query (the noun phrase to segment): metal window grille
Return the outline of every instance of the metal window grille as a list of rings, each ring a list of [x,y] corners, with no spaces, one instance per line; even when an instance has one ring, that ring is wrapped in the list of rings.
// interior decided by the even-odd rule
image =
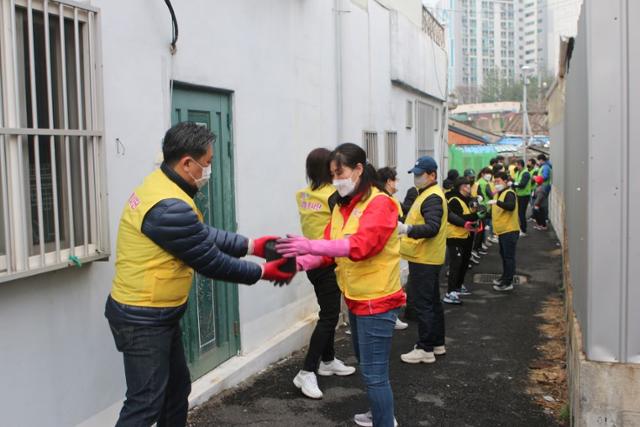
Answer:
[[[397,168],[397,132],[393,131],[387,131],[385,135],[386,140],[385,141],[386,161],[388,167]]]
[[[364,149],[367,155],[368,160],[374,167],[378,168],[378,151],[377,136],[377,132],[369,132],[365,131],[363,135],[364,143]]]
[[[98,8],[68,0],[0,0],[0,136],[0,282],[64,267],[77,260],[84,262],[108,256],[109,248],[104,159],[99,27],[100,23]]]
[[[435,151],[435,111],[434,107],[424,102],[416,101],[416,158],[427,155],[434,157]]]

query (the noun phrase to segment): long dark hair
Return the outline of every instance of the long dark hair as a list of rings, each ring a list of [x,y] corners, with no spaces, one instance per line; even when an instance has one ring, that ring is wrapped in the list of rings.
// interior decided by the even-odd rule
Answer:
[[[331,153],[329,161],[335,161],[338,168],[345,166],[354,169],[359,164],[363,164],[363,171],[358,184],[352,196],[342,197],[338,200],[338,204],[343,205],[348,203],[353,195],[359,194],[363,194],[362,201],[367,200],[371,194],[371,187],[375,187],[381,191],[384,191],[384,186],[382,186],[375,168],[371,164],[367,162],[365,151],[357,145],[352,143],[344,143],[340,145]]]
[[[383,191],[389,195],[392,195],[387,192],[386,187],[386,183],[390,180],[395,181],[397,178],[397,172],[395,168],[388,167],[384,167],[377,170],[377,174],[381,185],[383,187]]]
[[[329,162],[331,154],[331,151],[325,148],[316,148],[309,153],[306,160],[306,174],[310,184],[311,190],[316,190],[326,184],[330,184],[332,180],[329,169]]]

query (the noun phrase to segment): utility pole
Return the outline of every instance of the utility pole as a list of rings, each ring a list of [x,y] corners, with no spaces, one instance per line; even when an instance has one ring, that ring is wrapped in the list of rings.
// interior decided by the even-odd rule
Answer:
[[[523,84],[523,103],[522,101],[523,109],[522,113],[523,135],[523,159],[526,164],[527,158],[528,134],[528,121],[527,98],[527,88],[529,81],[528,77],[528,73],[534,69],[530,65],[525,65],[520,69],[522,70]]]

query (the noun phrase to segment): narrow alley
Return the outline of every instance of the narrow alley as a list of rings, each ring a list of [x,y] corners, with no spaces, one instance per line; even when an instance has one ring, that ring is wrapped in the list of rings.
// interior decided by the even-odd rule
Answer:
[[[416,323],[411,321],[409,329],[395,332],[391,361],[391,378],[396,407],[395,412],[400,426],[544,426],[558,425],[553,417],[544,412],[527,392],[529,366],[538,355],[541,338],[537,328],[542,320],[536,315],[547,297],[560,295],[562,261],[559,246],[552,232],[533,232],[518,241],[518,274],[525,276],[527,282],[516,287],[513,293],[501,294],[493,291],[488,283],[478,284],[479,275],[501,272],[497,245],[493,245],[479,266],[474,267],[466,276],[474,295],[465,298],[462,306],[445,305],[447,336],[447,355],[439,358],[434,365],[410,365],[400,362],[400,354],[409,350],[416,339]],[[218,396],[191,412],[189,426],[351,426],[353,414],[367,411],[367,399],[358,373],[350,377],[320,377],[319,382],[325,397],[318,401],[305,398],[292,384],[292,379],[300,368],[304,354],[304,349],[236,388]],[[355,364],[350,338],[342,327],[336,339],[337,355],[348,363]]]

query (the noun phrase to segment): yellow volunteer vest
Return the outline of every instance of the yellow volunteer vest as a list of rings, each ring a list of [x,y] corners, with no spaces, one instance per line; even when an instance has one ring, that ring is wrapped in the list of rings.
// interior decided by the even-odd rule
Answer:
[[[401,217],[403,216],[403,211],[401,203],[395,197],[391,196],[392,201],[395,203],[398,210],[398,216]]]
[[[516,177],[516,167],[514,163],[513,165],[509,165],[508,169],[510,177],[513,179],[517,178]]]
[[[354,262],[347,257],[336,257],[336,275],[338,284],[345,297],[352,300],[371,300],[387,296],[396,293],[401,289],[400,278],[400,271],[399,238],[395,229],[382,251],[369,259]],[[372,187],[372,194],[367,200],[358,202],[345,223],[339,206],[335,206],[332,214],[331,225],[331,240],[344,239],[356,233],[359,227],[359,220],[369,204],[375,197],[391,197]]]
[[[492,206],[492,220],[495,234],[500,235],[509,232],[520,230],[518,212],[518,207],[516,202],[516,208],[512,211],[507,211],[499,207],[497,204]],[[516,194],[512,189],[508,189],[495,196],[495,199],[503,203],[508,193]]]
[[[434,238],[414,239],[407,236],[402,236],[400,248],[400,253],[403,258],[409,261],[422,264],[439,265],[445,264],[447,216],[448,211],[447,204],[443,191],[438,185],[433,185],[424,191],[417,197],[407,215],[405,222],[408,225],[419,225],[426,224],[420,210],[422,204],[430,195],[435,194],[441,197],[443,212],[440,228],[438,233]]]
[[[117,240],[115,271],[111,293],[112,298],[121,304],[152,307],[176,307],[186,303],[192,282],[193,269],[163,249],[142,233],[141,228],[146,213],[161,200],[170,198],[179,199],[191,206],[202,222],[202,216],[192,198],[159,169],[146,177],[141,186],[135,189],[124,208],[121,217]]]
[[[447,238],[464,239],[468,238],[470,233],[463,227],[456,226],[450,223],[447,226]],[[471,213],[471,212],[468,206],[463,200],[458,197],[450,197],[449,201],[453,200],[457,200],[463,208],[463,215],[467,215]]]
[[[313,191],[310,186],[296,192],[296,198],[300,219],[301,227],[304,237],[315,240],[324,238],[324,232],[331,217],[331,211],[329,207],[328,199],[335,191],[334,186],[327,184]]]

